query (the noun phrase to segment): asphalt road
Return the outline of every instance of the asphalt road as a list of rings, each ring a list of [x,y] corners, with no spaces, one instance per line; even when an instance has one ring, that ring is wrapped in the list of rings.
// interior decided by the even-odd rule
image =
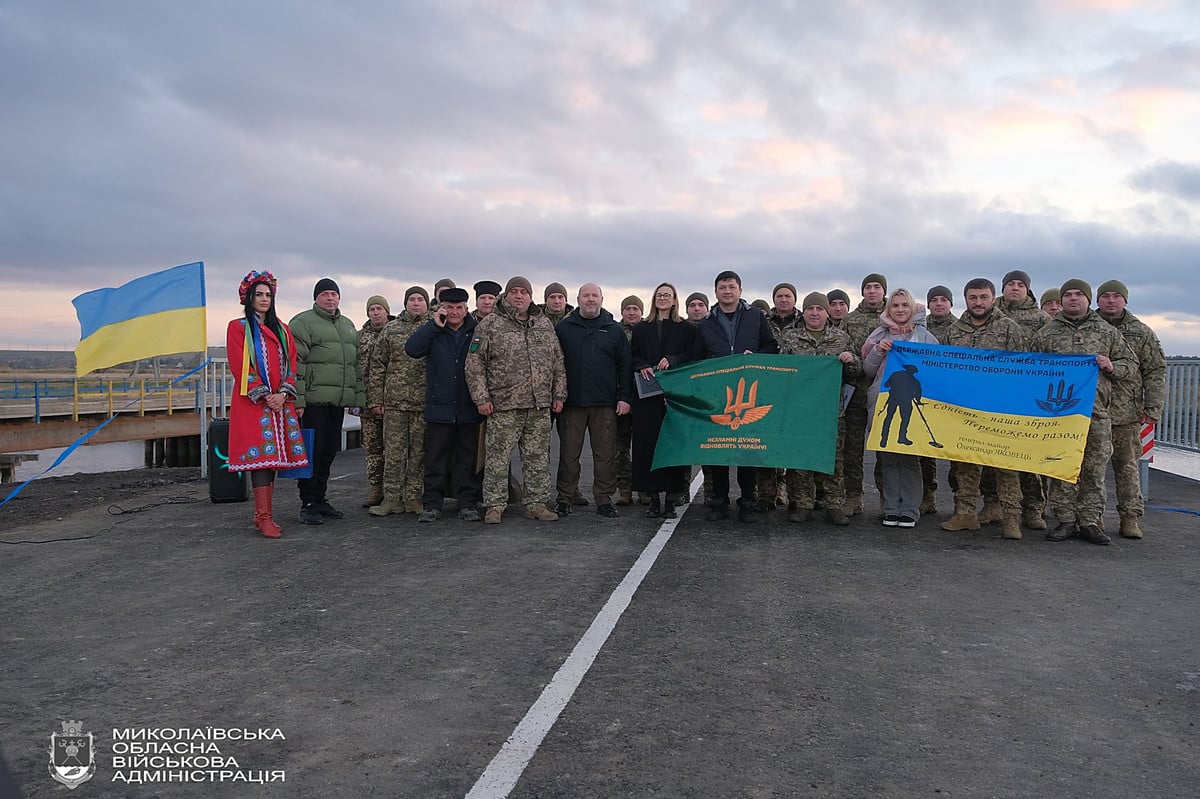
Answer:
[[[1197,515],[1151,510],[1145,540],[1097,547],[1078,542],[1002,541],[995,526],[976,533],[945,533],[928,517],[913,530],[882,528],[872,501],[849,528],[789,525],[778,510],[752,525],[704,522],[700,508],[688,510],[511,794],[516,797],[1200,797],[1200,628]],[[372,796],[437,797],[467,794],[659,529],[635,507],[610,521],[585,508],[556,523],[526,521],[515,507],[497,528],[452,520],[419,526],[413,516],[373,518],[357,506],[365,491],[361,454],[340,454],[330,495],[348,518],[309,529],[294,522],[294,488],[280,484],[284,539],[270,542],[251,533],[249,504],[210,504],[201,482],[133,489],[125,475],[123,507],[150,505],[168,496],[195,500],[112,517],[105,508],[121,491],[94,489],[104,500],[65,509],[61,518],[0,508],[0,539],[49,542],[0,546],[6,601],[0,667],[0,745],[26,796]],[[238,782],[113,782],[127,730],[279,729],[283,739],[216,742],[243,772],[284,771],[285,781],[261,785]],[[97,772],[71,793],[48,776],[48,738],[71,718],[95,735]],[[1191,480],[1154,473],[1154,504],[1197,511],[1200,496]],[[38,487],[51,502],[54,484]]]

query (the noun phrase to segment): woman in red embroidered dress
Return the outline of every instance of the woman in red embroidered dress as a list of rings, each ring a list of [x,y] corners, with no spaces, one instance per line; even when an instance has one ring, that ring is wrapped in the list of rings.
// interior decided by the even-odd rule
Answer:
[[[255,504],[254,524],[265,538],[280,538],[281,530],[271,517],[275,471],[306,466],[308,462],[298,418],[295,411],[297,354],[291,331],[275,314],[276,279],[268,272],[250,271],[239,285],[239,298],[245,310],[243,318],[230,320],[227,330],[227,358],[236,385],[231,399],[228,470],[232,472],[250,471]]]

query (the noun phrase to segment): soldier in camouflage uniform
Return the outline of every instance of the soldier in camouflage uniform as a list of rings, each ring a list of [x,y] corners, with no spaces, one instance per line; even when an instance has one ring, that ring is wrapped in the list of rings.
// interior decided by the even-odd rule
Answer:
[[[1050,319],[1056,317],[1062,308],[1061,301],[1061,293],[1058,287],[1053,287],[1042,293],[1040,300],[1040,306]]]
[[[779,284],[773,289],[772,296],[775,306],[767,311],[767,320],[778,342],[781,331],[803,326],[804,322],[801,312],[797,307],[798,296],[794,285],[785,282]],[[760,512],[768,512],[786,503],[790,507],[794,504],[787,498],[788,470],[768,468],[759,468],[757,475],[756,504],[755,511]]]
[[[926,326],[928,331],[938,339],[939,343],[946,343],[945,338],[946,333],[956,320],[952,312],[953,302],[951,291],[945,286],[939,285],[931,288],[927,293],[927,309]],[[923,485],[923,498],[918,510],[923,515],[932,515],[937,513],[936,499],[937,483],[937,459],[923,456],[920,460]],[[952,462],[951,469],[956,468]]]
[[[1021,326],[1028,342],[1049,319],[1048,314],[1041,310],[1036,297],[1032,295],[1029,275],[1021,270],[1012,270],[1004,276],[997,304],[1002,312]],[[1022,496],[1023,522],[1029,529],[1045,529],[1043,517],[1046,501],[1042,478],[1037,474],[1020,473]],[[981,486],[984,499],[984,508],[978,513],[981,525],[1003,520],[1003,511],[997,493],[995,479],[991,467],[986,467],[981,478]]]
[[[362,507],[372,507],[383,501],[383,476],[384,458],[383,435],[383,418],[367,409],[360,414],[361,432],[369,490],[369,494]],[[375,341],[386,324],[394,318],[390,313],[390,307],[386,299],[378,294],[367,299],[367,320],[359,332],[359,343],[358,358],[360,372],[365,385],[368,380],[370,369],[370,357]]]
[[[995,308],[995,288],[989,279],[975,278],[966,284],[963,295],[968,309],[938,339],[945,344],[958,347],[1015,351],[1027,351],[1027,339],[1020,325]],[[951,531],[976,530],[981,526],[977,513],[980,490],[981,465],[958,461],[956,470],[955,513],[941,525],[941,529]],[[1021,493],[1019,473],[1006,469],[994,469],[997,493],[1003,510],[1003,538],[1021,539]],[[1043,521],[1040,529],[1046,529]]]
[[[1092,289],[1083,280],[1071,279],[1061,286],[1062,312],[1034,335],[1030,349],[1035,352],[1078,355],[1094,355],[1100,374],[1079,477],[1075,485],[1058,480],[1051,480],[1050,503],[1059,524],[1045,536],[1049,541],[1062,541],[1076,534],[1093,544],[1108,544],[1111,540],[1102,528],[1102,517],[1105,505],[1105,471],[1112,451],[1110,402],[1117,385],[1132,378],[1137,369],[1136,360],[1129,346],[1118,331],[1090,309]]]
[[[852,382],[858,378],[862,369],[861,359],[854,349],[848,333],[829,324],[827,296],[818,292],[811,292],[803,299],[803,312],[800,324],[781,328],[776,334],[781,354],[802,355],[826,355],[836,357],[843,363],[843,382]],[[812,520],[817,498],[817,483],[823,488],[826,508],[825,519],[830,525],[847,526],[849,522],[844,510],[846,498],[843,473],[844,465],[843,453],[845,441],[844,411],[839,407],[837,450],[834,473],[830,475],[806,470],[788,469],[786,474],[789,512],[788,521],[801,523]]]
[[[1112,460],[1117,492],[1117,507],[1120,518],[1120,536],[1128,538],[1141,538],[1143,534],[1138,520],[1144,513],[1144,501],[1140,491],[1139,461],[1141,452],[1140,436],[1142,424],[1155,424],[1162,417],[1166,392],[1166,362],[1161,344],[1153,330],[1126,310],[1128,290],[1121,281],[1111,280],[1100,285],[1097,291],[1097,311],[1103,319],[1120,331],[1138,360],[1138,366],[1130,380],[1115,383],[1111,402],[1113,449]]]
[[[576,309],[567,300],[567,290],[563,284],[553,281],[544,288],[544,302],[540,307],[541,312],[550,322],[554,327]],[[577,506],[588,506],[588,501],[577,488],[575,495],[570,498],[571,504]],[[551,418],[553,429],[558,430],[557,413],[552,413]]]
[[[518,276],[509,280],[496,311],[477,326],[464,369],[470,393],[481,414],[487,417],[484,477],[485,524],[498,524],[508,501],[508,468],[513,447],[519,445],[525,481],[526,518],[548,521],[559,519],[546,505],[550,497],[549,455],[550,451],[550,412],[561,412],[566,396],[566,376],[563,356],[556,332],[540,308],[532,304],[532,289],[528,279]]]
[[[848,517],[863,513],[862,497],[864,476],[863,469],[868,417],[868,394],[872,379],[861,373],[854,382],[855,389],[845,413],[844,477],[845,481],[846,500],[845,511]],[[862,356],[862,349],[871,333],[880,326],[880,315],[886,307],[887,280],[882,274],[869,274],[862,280],[861,287],[863,298],[859,305],[843,319],[842,328],[849,334],[856,354]]]
[[[539,307],[541,312],[550,322],[552,327],[555,326],[574,310],[574,306],[569,305],[567,291],[563,283],[553,282],[546,286],[544,293],[544,303]]]
[[[631,464],[632,414],[624,414],[616,418],[616,496],[615,505],[628,506],[632,504],[632,468]],[[622,299],[621,318],[620,324],[627,341],[631,340],[633,327],[641,321],[644,311],[644,302],[634,294]]]
[[[383,417],[385,454],[384,458],[383,501],[369,510],[372,515],[381,516],[406,512],[419,514],[423,511],[425,406],[426,368],[424,361],[407,356],[404,346],[412,333],[429,319],[428,295],[424,288],[415,285],[405,292],[405,310],[385,327],[376,341],[371,358],[370,376],[367,385],[367,401],[371,412]]]
[[[849,296],[844,290],[840,289],[834,289],[827,293],[827,297],[829,305],[829,326],[839,329],[844,329],[844,321],[846,317],[850,312],[850,305]]]

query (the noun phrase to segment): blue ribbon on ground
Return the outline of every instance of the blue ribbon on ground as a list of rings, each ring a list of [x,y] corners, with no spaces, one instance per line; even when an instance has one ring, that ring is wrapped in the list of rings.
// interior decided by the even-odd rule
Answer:
[[[53,463],[40,473],[26,480],[11,491],[0,503],[1,508],[17,496],[27,485],[44,476],[59,465],[80,446],[101,430],[116,418],[118,414],[114,414],[97,426],[77,439],[58,456]],[[204,362],[190,371],[171,381],[168,385],[173,385],[189,377],[204,368],[211,363],[212,358],[207,358]],[[141,401],[140,397],[127,403],[119,410],[124,410]],[[162,388],[152,390],[149,394],[157,393],[163,390]]]
[[[1181,513],[1200,516],[1200,511],[1188,509],[1167,507],[1163,506],[1147,505],[1146,508],[1160,511]]]

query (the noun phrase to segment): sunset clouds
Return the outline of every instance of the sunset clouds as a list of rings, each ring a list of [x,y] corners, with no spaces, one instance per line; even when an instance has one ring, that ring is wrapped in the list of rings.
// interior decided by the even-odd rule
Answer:
[[[167,266],[203,259],[208,267],[212,329],[236,311],[231,286],[251,267],[268,267],[281,276],[281,303],[293,312],[307,306],[316,277],[337,276],[350,316],[361,322],[364,298],[450,275],[463,281],[527,273],[534,283],[599,281],[611,298],[669,279],[685,290],[708,289],[716,270],[739,269],[753,297],[785,279],[804,289],[855,288],[863,274],[876,270],[917,291],[1025,268],[1039,291],[1070,277],[1126,280],[1133,312],[1154,318],[1170,352],[1200,355],[1200,334],[1191,281],[1199,253],[1200,160],[1193,141],[1200,122],[1200,13],[1192,3],[1064,0],[978,4],[939,2],[512,2],[487,3],[11,4],[0,7],[0,130],[5,180],[0,186],[0,267],[6,286],[34,300],[40,325],[0,322],[0,347],[75,344],[69,297]]]

